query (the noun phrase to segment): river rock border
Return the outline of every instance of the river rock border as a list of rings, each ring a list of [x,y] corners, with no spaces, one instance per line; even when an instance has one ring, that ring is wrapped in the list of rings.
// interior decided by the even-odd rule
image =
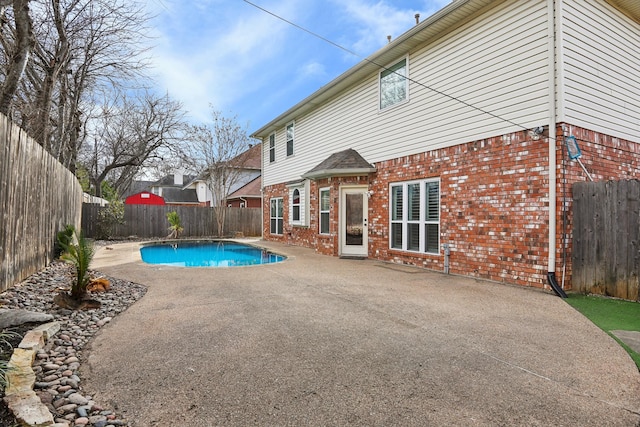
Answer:
[[[127,426],[128,422],[116,413],[99,405],[92,397],[83,392],[77,372],[83,359],[83,348],[96,332],[146,293],[146,286],[108,277],[111,284],[109,291],[91,296],[101,302],[101,308],[75,311],[60,308],[53,303],[53,296],[59,291],[68,287],[73,279],[72,266],[59,262],[55,262],[47,268],[0,294],[0,307],[12,309],[52,314],[53,321],[36,327],[25,334],[21,343],[16,347],[8,364],[14,368],[9,373],[9,383],[5,390],[5,401],[20,423],[26,426],[71,427],[108,427]],[[94,276],[101,276],[96,272],[92,272]]]

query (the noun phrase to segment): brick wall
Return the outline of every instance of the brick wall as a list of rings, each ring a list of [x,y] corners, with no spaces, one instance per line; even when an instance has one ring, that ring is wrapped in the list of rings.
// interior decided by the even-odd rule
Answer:
[[[572,184],[589,180],[577,161],[569,159],[563,143],[563,134],[575,136],[582,152],[581,160],[594,181],[623,180],[640,178],[640,143],[617,138],[568,124],[559,124],[557,132],[560,148],[557,152],[558,177],[557,184],[558,205],[557,218],[557,261],[556,270],[560,275],[563,270],[563,258],[566,254],[567,262],[565,271],[567,288],[571,287],[571,266],[573,217],[571,213],[572,207]]]
[[[336,178],[312,181],[310,188],[310,227],[294,227],[288,224],[288,189],[284,184],[268,187],[264,189],[265,238],[314,248],[321,254],[338,255],[338,219],[339,185],[344,184],[368,184],[373,193],[369,201],[369,257],[381,260],[415,265],[436,270],[444,269],[443,254],[421,254],[401,251],[389,248],[389,183],[440,177],[441,209],[440,228],[441,244],[451,244],[450,272],[498,281],[536,287],[545,287],[548,258],[548,144],[546,138],[533,139],[527,131],[523,131],[376,163],[377,172],[368,177]],[[638,144],[566,125],[566,133],[577,137],[583,154],[582,160],[595,180],[638,178],[640,149]],[[556,271],[561,275],[565,258],[567,262],[565,285],[570,288],[571,232],[571,184],[587,179],[577,162],[569,160],[564,147],[562,124],[557,129],[556,157],[557,163]],[[318,188],[331,187],[330,235],[318,235]],[[284,197],[284,235],[274,236],[269,234],[269,201],[271,197]]]

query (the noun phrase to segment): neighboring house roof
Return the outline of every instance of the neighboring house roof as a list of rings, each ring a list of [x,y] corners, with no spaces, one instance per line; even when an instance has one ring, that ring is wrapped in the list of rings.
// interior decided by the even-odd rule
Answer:
[[[123,193],[123,198],[146,191],[149,191],[151,187],[154,182],[146,180],[135,180],[131,182],[131,183],[128,189]]]
[[[348,149],[343,151],[332,154],[326,159],[309,171],[303,174],[303,178],[316,179],[332,176],[344,176],[365,175],[376,171],[375,167],[364,159],[355,149]]]
[[[261,148],[260,144],[255,144],[257,145],[250,146],[250,148],[229,161],[229,164],[233,166],[238,165],[238,167],[245,169],[252,169],[261,170]]]
[[[257,197],[261,197],[261,177],[258,177],[248,183],[231,194],[229,196],[227,199],[244,198],[251,197],[255,198]]]
[[[368,78],[372,75],[378,73],[380,69],[418,47],[437,40],[452,28],[459,25],[492,4],[496,4],[495,0],[455,0],[444,7],[394,40],[319,89],[251,134],[252,138],[263,139],[273,132],[283,127],[288,123],[314,110],[331,99],[344,92],[348,88]],[[640,2],[636,0],[607,0],[636,20],[640,23]]]
[[[198,204],[199,202],[196,191],[195,189],[184,189],[172,187],[163,187],[163,197],[168,204],[173,203],[191,203]]]
[[[197,177],[193,175],[183,175],[183,184],[175,184],[175,178],[174,174],[169,174],[154,182],[152,184],[153,187],[182,187],[186,184],[194,180]]]

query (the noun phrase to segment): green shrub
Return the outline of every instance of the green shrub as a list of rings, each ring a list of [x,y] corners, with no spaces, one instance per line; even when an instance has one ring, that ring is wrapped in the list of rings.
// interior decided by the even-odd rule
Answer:
[[[72,242],[75,229],[73,225],[67,224],[64,229],[58,232],[56,240],[54,247],[54,252],[55,258],[59,258],[68,246]]]
[[[114,200],[110,200],[109,204],[100,210],[98,214],[97,233],[96,238],[101,239],[112,239],[116,226],[124,223],[124,202],[117,198],[112,199]]]

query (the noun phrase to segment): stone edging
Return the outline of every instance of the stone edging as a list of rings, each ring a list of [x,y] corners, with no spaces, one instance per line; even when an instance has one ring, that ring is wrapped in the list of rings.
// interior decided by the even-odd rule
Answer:
[[[56,427],[62,425],[56,424],[52,414],[36,394],[34,390],[36,375],[32,367],[38,350],[43,349],[47,341],[60,330],[60,322],[54,321],[39,326],[27,332],[19,345],[14,351],[7,365],[10,368],[7,373],[7,382],[4,400],[18,421],[25,425],[34,427],[45,426]]]

